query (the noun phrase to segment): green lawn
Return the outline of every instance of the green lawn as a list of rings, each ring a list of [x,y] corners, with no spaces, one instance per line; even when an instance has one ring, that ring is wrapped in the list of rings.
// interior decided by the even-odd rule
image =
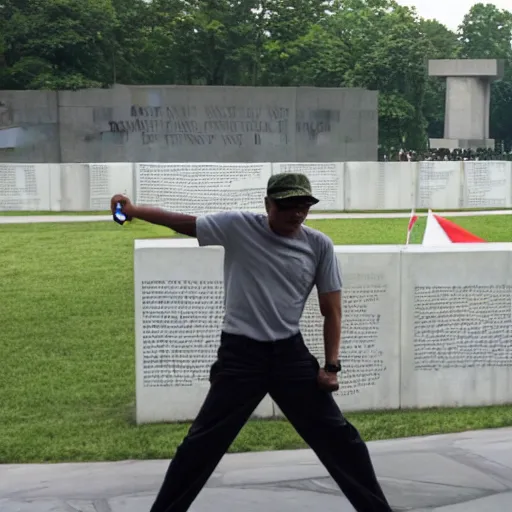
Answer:
[[[168,236],[168,230],[137,221],[122,227],[111,222],[0,225],[0,320],[0,463],[17,462],[109,460],[170,457],[188,428],[186,424],[135,426],[134,419],[133,239]],[[512,424],[512,406],[468,409],[359,413],[347,414],[368,440],[507,426]],[[309,224],[329,234],[336,244],[382,244],[403,243],[408,219],[365,219],[361,220],[312,221]],[[306,446],[286,421],[250,421],[230,450],[237,451],[298,448]],[[489,241],[512,241],[512,216],[458,217],[456,222]],[[425,220],[421,218],[412,240],[420,241]]]

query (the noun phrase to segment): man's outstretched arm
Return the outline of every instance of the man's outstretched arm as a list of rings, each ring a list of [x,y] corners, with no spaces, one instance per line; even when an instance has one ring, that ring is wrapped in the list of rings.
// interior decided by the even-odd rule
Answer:
[[[133,217],[151,223],[167,227],[178,233],[192,237],[197,237],[196,224],[197,218],[194,216],[167,211],[158,207],[146,206],[133,206]]]
[[[172,212],[163,209],[158,207],[148,206],[137,206],[132,203],[128,197],[119,194],[112,197],[111,202],[111,209],[114,214],[117,203],[121,203],[123,212],[130,218],[136,218],[150,223],[167,227],[178,233],[192,237],[197,237],[196,222],[196,216]]]

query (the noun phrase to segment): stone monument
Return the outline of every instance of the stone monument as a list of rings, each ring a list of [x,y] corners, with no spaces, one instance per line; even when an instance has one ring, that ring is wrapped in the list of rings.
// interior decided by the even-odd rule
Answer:
[[[378,92],[359,88],[273,87],[201,86],[164,85],[132,86],[117,84],[111,88],[53,91],[0,91],[0,162],[21,163],[119,163],[123,162],[196,163],[232,163],[376,161],[378,144]]]
[[[429,60],[429,76],[446,77],[445,121],[444,126],[444,139],[430,139],[430,148],[455,148],[474,149],[481,147],[494,148],[494,140],[489,138],[490,85],[492,81],[503,77],[504,67],[504,61],[493,59],[469,59],[465,60]]]

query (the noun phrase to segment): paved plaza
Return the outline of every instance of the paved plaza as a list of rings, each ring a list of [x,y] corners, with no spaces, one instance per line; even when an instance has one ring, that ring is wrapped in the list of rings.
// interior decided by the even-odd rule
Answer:
[[[395,511],[436,512],[509,512],[512,508],[512,428],[386,441],[370,442],[369,446],[381,484]],[[0,466],[0,512],[148,512],[170,461],[156,461],[128,461],[105,463],[10,465]],[[354,511],[311,450],[226,454],[212,477],[191,508],[191,512],[269,512]]]

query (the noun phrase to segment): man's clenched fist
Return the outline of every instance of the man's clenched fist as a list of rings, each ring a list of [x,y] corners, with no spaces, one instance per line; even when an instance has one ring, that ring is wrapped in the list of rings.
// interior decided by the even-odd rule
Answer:
[[[321,368],[319,371],[317,381],[320,388],[326,391],[331,392],[337,391],[339,388],[339,384],[337,374],[328,372]]]
[[[122,211],[126,216],[128,220],[132,220],[134,212],[135,207],[132,203],[130,199],[126,196],[122,194],[115,194],[111,199],[111,211],[113,215],[115,212],[117,203],[120,203],[122,207]]]

